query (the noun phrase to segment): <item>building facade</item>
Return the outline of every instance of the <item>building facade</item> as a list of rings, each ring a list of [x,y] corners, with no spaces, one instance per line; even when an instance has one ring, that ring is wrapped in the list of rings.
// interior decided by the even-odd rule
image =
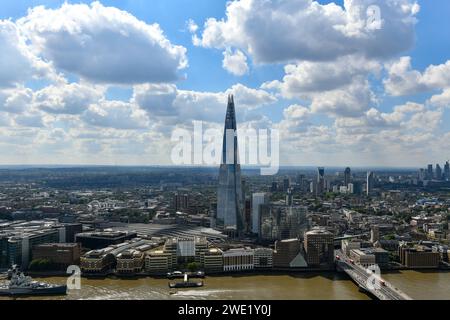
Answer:
[[[235,111],[234,97],[231,94],[228,99],[228,105],[226,114],[222,155],[222,163],[220,167],[218,192],[217,213],[215,224],[217,228],[224,230],[231,235],[239,236],[246,230],[244,215],[244,202],[242,188],[241,170],[239,160],[236,116]]]

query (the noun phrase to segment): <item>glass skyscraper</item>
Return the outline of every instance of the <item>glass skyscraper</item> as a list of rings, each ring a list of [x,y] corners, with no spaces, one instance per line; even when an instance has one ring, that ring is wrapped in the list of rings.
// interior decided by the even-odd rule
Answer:
[[[238,146],[236,117],[235,110],[234,98],[231,94],[228,99],[228,105],[226,114],[223,143],[222,160],[220,168],[219,176],[218,197],[217,206],[216,227],[224,230],[228,233],[232,233],[236,235],[241,235],[245,229],[243,197],[242,189],[241,170],[239,161]]]

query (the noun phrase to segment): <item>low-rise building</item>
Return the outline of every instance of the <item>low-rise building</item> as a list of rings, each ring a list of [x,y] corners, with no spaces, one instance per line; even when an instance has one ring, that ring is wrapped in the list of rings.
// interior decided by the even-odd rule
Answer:
[[[167,273],[173,269],[172,258],[172,254],[165,252],[162,250],[156,250],[147,254],[145,258],[145,271],[151,274],[159,275]]]
[[[223,263],[225,272],[233,271],[237,272],[238,271],[245,271],[254,269],[254,250],[249,248],[234,248],[223,252]]]
[[[406,244],[399,246],[399,252],[400,262],[405,266],[409,268],[415,268],[419,269],[426,268],[438,268],[440,263],[441,257],[440,252],[435,252],[430,248],[423,246],[409,246]]]
[[[301,241],[298,239],[290,239],[286,240],[276,241],[275,246],[275,250],[273,253],[273,266],[277,268],[289,268],[291,263],[301,251]]]
[[[356,249],[360,249],[361,247],[361,241],[356,239],[345,239],[347,240],[342,240],[341,243],[342,250],[345,255],[350,256],[350,251]]]
[[[75,238],[75,242],[81,243],[82,247],[93,250],[98,249],[105,248],[112,245],[116,245],[132,239],[137,237],[137,233],[129,231],[103,231],[99,232],[89,232],[76,234]]]
[[[203,258],[203,264],[205,273],[219,273],[223,271],[224,269],[224,265],[223,254],[222,250],[221,250],[217,248],[211,248],[206,252],[204,253]]]
[[[269,248],[258,248],[254,249],[254,268],[257,269],[269,269],[273,267],[273,250]]]
[[[56,268],[64,270],[71,265],[79,265],[80,261],[81,251],[81,246],[77,243],[51,243],[47,244],[42,244],[34,246],[32,250],[32,259],[35,260],[44,259],[50,261]]]
[[[88,252],[82,257],[80,259],[81,268],[82,272],[90,274],[102,274],[106,272],[111,271],[114,267],[116,260],[114,256],[111,252],[115,248],[107,248],[105,249],[97,250],[93,250]]]
[[[376,264],[376,260],[374,254],[364,250],[360,249],[352,249],[354,250],[350,250],[350,258],[352,258],[356,264],[360,265],[367,268],[368,267]]]
[[[131,249],[123,252],[117,255],[116,260],[116,271],[120,274],[133,274],[141,272],[143,268],[144,264],[144,254],[142,251]]]

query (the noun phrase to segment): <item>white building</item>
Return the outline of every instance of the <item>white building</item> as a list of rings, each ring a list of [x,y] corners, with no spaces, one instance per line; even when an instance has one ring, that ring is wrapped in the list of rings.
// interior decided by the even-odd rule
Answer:
[[[223,264],[225,272],[230,271],[235,271],[254,270],[254,250],[249,248],[238,248],[236,249],[231,249],[227,251],[223,252]]]

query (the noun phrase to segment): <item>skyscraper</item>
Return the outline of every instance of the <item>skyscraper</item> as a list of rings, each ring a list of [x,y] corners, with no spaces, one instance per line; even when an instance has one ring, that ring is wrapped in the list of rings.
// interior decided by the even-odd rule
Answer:
[[[245,229],[245,222],[243,212],[243,196],[242,189],[241,170],[239,162],[237,130],[234,98],[231,94],[228,98],[228,103],[225,122],[222,157],[222,162],[219,173],[219,178],[217,212],[217,217],[216,226],[228,232],[232,232],[236,235],[241,235]]]
[[[444,179],[446,180],[450,180],[450,163],[447,161],[444,167]]]
[[[254,193],[252,196],[252,233],[254,233],[260,235],[261,231],[261,206],[268,203],[268,198],[266,193]]]
[[[427,174],[427,178],[428,180],[432,180],[433,178],[433,166],[431,163],[429,166],[428,164]]]
[[[373,172],[367,172],[366,192],[368,196],[371,194],[373,188],[374,182],[374,176]]]
[[[344,186],[347,187],[348,187],[348,186],[351,182],[351,169],[348,167],[347,167],[344,172]]]
[[[442,170],[439,164],[436,165],[435,176],[436,180],[442,180]]]
[[[317,194],[320,195],[324,193],[325,189],[325,178],[324,176],[325,172],[325,168],[321,167],[318,168],[317,185]]]

